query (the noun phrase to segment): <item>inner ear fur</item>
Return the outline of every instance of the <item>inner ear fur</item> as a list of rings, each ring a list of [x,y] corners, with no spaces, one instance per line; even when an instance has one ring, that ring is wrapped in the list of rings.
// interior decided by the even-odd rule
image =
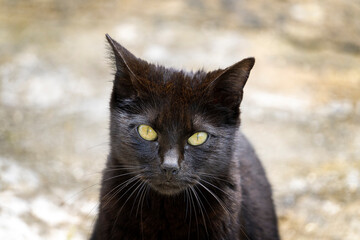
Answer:
[[[124,47],[114,40],[106,33],[106,38],[109,43],[111,47],[116,68],[115,78],[114,85],[114,92],[118,97],[123,98],[131,98],[139,95],[139,89],[141,89],[141,77],[138,75],[139,69],[142,69],[147,66],[146,62],[136,57],[129,51]]]

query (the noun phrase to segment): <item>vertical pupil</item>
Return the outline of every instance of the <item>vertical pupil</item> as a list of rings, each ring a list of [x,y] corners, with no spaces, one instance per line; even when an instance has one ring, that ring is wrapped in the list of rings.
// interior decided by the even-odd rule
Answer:
[[[149,127],[146,127],[146,131],[147,129],[146,134],[147,136],[149,132]]]

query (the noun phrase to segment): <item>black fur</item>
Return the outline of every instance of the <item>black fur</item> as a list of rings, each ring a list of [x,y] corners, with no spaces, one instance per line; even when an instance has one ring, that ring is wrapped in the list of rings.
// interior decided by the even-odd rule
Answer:
[[[153,65],[137,58],[107,35],[115,57],[116,71],[114,85],[110,104],[111,116],[110,132],[111,144],[107,164],[103,174],[99,213],[91,240],[124,239],[157,239],[214,239],[218,240],[251,239],[279,239],[276,217],[271,195],[271,189],[263,169],[252,147],[239,130],[240,120],[240,112],[239,108],[243,94],[243,89],[254,63],[254,58],[245,59],[228,68],[207,73],[202,71],[190,73]],[[137,127],[142,124],[150,125],[158,134],[156,141],[147,141],[138,136]],[[187,139],[197,131],[207,132],[209,136],[204,145],[194,146],[187,143]],[[173,174],[164,173],[161,169],[164,159],[175,159],[179,170]]]

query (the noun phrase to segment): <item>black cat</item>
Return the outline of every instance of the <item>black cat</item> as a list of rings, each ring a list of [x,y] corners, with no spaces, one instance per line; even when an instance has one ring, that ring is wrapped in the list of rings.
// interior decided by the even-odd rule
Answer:
[[[110,151],[103,175],[100,197],[99,215],[90,240],[125,239],[131,240],[140,239],[150,240],[201,239],[229,240],[246,239],[279,239],[276,216],[272,199],[271,189],[263,169],[252,147],[239,130],[240,120],[240,105],[243,95],[243,89],[254,63],[254,58],[247,58],[227,68],[209,72],[186,72],[154,65],[137,58],[118,43],[106,35],[114,54],[116,72],[110,104]]]

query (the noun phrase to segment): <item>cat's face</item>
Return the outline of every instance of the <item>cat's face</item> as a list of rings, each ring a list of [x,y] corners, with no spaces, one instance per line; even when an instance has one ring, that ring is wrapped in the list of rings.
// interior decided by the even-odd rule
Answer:
[[[148,184],[159,193],[169,195],[176,194],[190,187],[201,184],[201,180],[208,181],[218,178],[227,178],[235,134],[239,126],[239,107],[242,97],[242,91],[255,59],[246,59],[226,69],[207,73],[201,71],[194,73],[187,73],[150,64],[137,58],[116,42],[107,36],[109,42],[114,52],[116,67],[116,73],[110,107],[111,111],[111,155],[117,159],[119,166],[127,167],[140,179]]]

